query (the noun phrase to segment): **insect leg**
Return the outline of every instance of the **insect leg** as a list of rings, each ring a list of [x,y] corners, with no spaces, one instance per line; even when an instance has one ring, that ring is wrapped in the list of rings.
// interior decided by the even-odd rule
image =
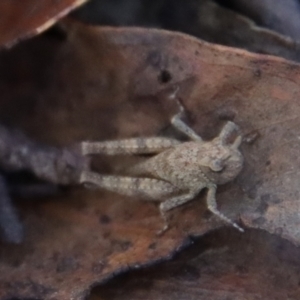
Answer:
[[[164,223],[164,227],[158,232],[158,236],[159,235],[165,232],[169,227],[169,223],[168,218],[166,214],[166,212],[184,204],[188,202],[194,198],[197,193],[196,192],[192,192],[192,193],[185,194],[178,196],[173,197],[161,203],[159,207],[160,212],[165,224]]]
[[[85,141],[81,143],[81,153],[84,155],[96,154],[117,155],[145,154],[158,153],[173,147],[181,143],[178,140],[169,138],[159,137],[155,137],[151,138],[135,138],[120,140],[113,141],[93,142]]]
[[[89,171],[84,171],[81,175],[80,179],[80,183],[92,184],[99,188],[101,188],[122,194],[122,195],[147,197],[148,200],[161,201],[161,197],[169,196],[171,193],[178,192],[178,189],[171,184],[165,181],[156,179],[121,176],[101,175],[97,173]]]
[[[178,114],[174,116],[171,121],[173,126],[178,130],[186,135],[193,140],[198,141],[203,141],[201,137],[194,131],[188,126],[180,119],[180,114]]]
[[[202,141],[202,138],[186,124],[181,120],[182,117],[184,113],[184,109],[180,102],[178,100],[179,109],[180,109],[179,113],[172,117],[171,122],[174,127],[179,131],[186,135],[193,140],[198,141]]]
[[[242,232],[244,232],[244,229],[239,226],[227,217],[220,212],[217,208],[216,197],[216,186],[212,186],[208,188],[207,201],[207,206],[210,211],[214,214],[220,218],[224,221],[230,224],[237,229]]]
[[[222,142],[223,144],[227,144],[227,140],[233,132],[238,130],[238,126],[234,123],[230,121],[228,121],[222,129],[218,137]],[[241,143],[242,139],[241,136],[238,136],[234,142],[233,145],[234,148],[237,149]]]

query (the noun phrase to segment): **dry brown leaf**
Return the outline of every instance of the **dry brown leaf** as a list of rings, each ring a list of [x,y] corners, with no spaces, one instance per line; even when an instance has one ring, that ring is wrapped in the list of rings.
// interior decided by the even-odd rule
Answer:
[[[242,148],[245,158],[245,167],[236,181],[219,188],[217,196],[220,209],[233,219],[240,217],[244,227],[260,228],[288,239],[298,245],[300,240],[298,228],[299,195],[297,174],[300,163],[299,154],[299,124],[300,66],[278,58],[253,54],[243,51],[209,44],[186,35],[159,30],[91,27],[71,23],[66,25],[67,39],[63,40],[45,36],[32,40],[8,53],[2,53],[0,59],[1,120],[6,124],[20,128],[39,141],[59,146],[72,144],[83,139],[99,140],[170,134],[169,119],[178,109],[172,96],[176,89],[187,110],[190,124],[205,140],[216,136],[226,120],[235,120],[246,137]],[[199,236],[224,224],[209,214],[205,206],[203,193],[193,202],[173,212],[172,229],[160,238],[155,233],[163,226],[156,204],[144,202],[102,191],[87,191],[82,188],[75,188],[60,197],[50,198],[46,201],[19,204],[27,232],[27,239],[22,246],[1,245],[0,299],[11,297],[28,297],[48,299],[83,299],[89,287],[129,268],[136,268],[168,257],[188,241],[187,235]],[[110,171],[109,167],[100,164],[101,172]]]
[[[192,0],[178,1],[161,0],[143,1],[133,1],[132,5],[128,5],[128,1],[124,0],[119,0],[117,5],[109,0],[92,0],[86,5],[74,13],[76,17],[85,22],[97,25],[132,26],[148,26],[178,31],[190,34],[210,42],[249,50],[258,53],[269,54],[283,57],[287,59],[298,61],[300,60],[300,46],[299,42],[292,39],[289,34],[283,35],[289,31],[297,32],[297,26],[291,28],[294,19],[296,25],[300,22],[296,19],[298,11],[295,9],[291,18],[287,18],[288,12],[294,8],[290,4],[293,0],[281,1],[274,3],[274,0],[237,1],[233,0],[219,1],[222,4],[226,3],[235,7],[235,11],[222,6],[212,0],[206,0],[196,1]],[[270,17],[275,27],[271,26],[263,27],[264,22],[256,22],[259,17],[266,18]],[[273,19],[274,12],[280,15],[282,19],[277,22],[278,16]],[[268,5],[273,6],[268,16]],[[278,26],[285,30],[274,31]],[[285,7],[283,14],[280,6]],[[244,15],[240,14],[240,10]]]
[[[223,0],[219,3],[225,4],[249,17],[261,26],[269,28],[294,39],[299,41],[300,37],[299,31],[300,29],[300,8],[299,1],[295,0],[279,0],[275,1],[271,0],[254,0],[250,1],[242,0]]]
[[[58,1],[44,0],[22,0],[21,2],[17,0],[5,0],[0,2],[0,48],[5,47],[9,48],[19,41],[29,37],[37,35],[47,29],[61,18],[68,14],[72,10],[88,0],[63,0]]]
[[[225,8],[217,4],[210,0],[202,0],[197,3],[197,22],[186,22],[186,27],[184,31],[198,37],[210,42],[217,43],[233,47],[236,47],[259,53],[275,55],[283,57],[287,59],[298,61],[300,60],[299,52],[300,48],[300,43],[284,35],[258,25],[252,20],[234,11]],[[249,1],[249,5],[253,4]]]
[[[258,230],[249,230],[245,235],[240,235],[232,230],[221,230],[209,234],[197,241],[194,245],[170,262],[165,263],[143,270],[131,272],[113,279],[108,283],[93,290],[88,300],[100,300],[171,299],[222,300],[226,299],[237,300],[245,300],[288,299],[295,300],[300,298],[299,278],[300,268],[300,253],[299,249],[287,241]]]

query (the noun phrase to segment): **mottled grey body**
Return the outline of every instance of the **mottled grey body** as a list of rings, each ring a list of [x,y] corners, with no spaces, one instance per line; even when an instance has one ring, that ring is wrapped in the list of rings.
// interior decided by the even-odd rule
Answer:
[[[199,144],[199,142],[184,142],[163,152],[132,168],[131,171],[134,175],[149,175],[169,182],[183,190],[198,190],[200,185],[208,185],[212,183],[219,185],[232,181],[241,170],[242,166],[243,158],[240,152],[220,145],[218,140]],[[214,159],[218,156],[218,160]]]
[[[208,188],[207,201],[208,209],[223,220],[231,224],[239,230],[244,230],[218,211],[215,194],[217,185],[226,183],[233,180],[241,171],[243,164],[243,157],[238,149],[241,142],[241,136],[238,136],[232,144],[228,143],[228,138],[237,127],[234,123],[228,122],[223,128],[219,136],[211,141],[203,141],[194,131],[180,120],[182,112],[172,118],[172,123],[176,128],[190,137],[193,141],[183,143],[175,139],[161,138],[141,138],[103,142],[82,142],[82,151],[83,155],[96,154],[116,155],[121,154],[135,154],[148,153],[156,155],[133,167],[129,170],[132,175],[137,177],[113,176],[102,175],[89,171],[82,172],[81,183],[92,183],[100,187],[126,195],[139,195],[157,201],[163,201],[160,205],[160,212],[165,221],[165,226],[161,232],[165,231],[168,227],[166,212],[191,200],[204,188]]]

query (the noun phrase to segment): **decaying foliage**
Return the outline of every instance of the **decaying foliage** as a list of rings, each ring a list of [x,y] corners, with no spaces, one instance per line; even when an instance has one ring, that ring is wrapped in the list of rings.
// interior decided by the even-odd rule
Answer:
[[[235,1],[159,1],[131,2],[131,8],[119,0],[118,5],[126,7],[129,18],[118,18],[114,6],[103,1],[99,16],[91,26],[73,19],[83,17],[81,11],[43,34],[0,53],[0,171],[0,224],[3,240],[0,246],[0,299],[27,298],[50,299],[84,299],[95,285],[102,284],[90,297],[97,299],[117,299],[120,291],[122,298],[182,298],[183,292],[186,297],[201,299],[222,299],[226,296],[234,299],[299,298],[299,207],[298,170],[300,166],[299,152],[300,68],[297,63],[265,54],[275,54],[294,61],[299,61],[299,44],[290,27],[297,28],[297,21],[278,27],[264,19],[263,10],[253,2],[251,9]],[[139,156],[129,158],[83,157],[77,147],[82,140],[98,141],[153,136],[184,138],[171,128],[169,120],[178,110],[174,93],[186,109],[187,122],[205,141],[214,138],[228,120],[238,124],[243,134],[241,149],[244,157],[244,168],[235,180],[218,189],[217,198],[220,211],[243,226],[245,233],[234,232],[206,210],[204,192],[187,205],[171,213],[171,229],[162,236],[155,234],[163,225],[155,204],[101,190],[87,189],[79,183],[79,176],[88,165],[101,174],[112,174],[146,158]],[[8,3],[0,12],[9,12],[16,17],[15,28],[12,17],[0,20],[1,44],[4,49],[27,37],[38,33],[80,3],[75,1],[65,1],[50,9],[46,0],[33,4],[26,0],[27,10],[14,10]],[[197,239],[199,243],[175,260],[104,284],[119,273],[147,266],[170,258]],[[268,0],[259,2],[271,17],[279,12]],[[161,29],[122,27],[122,25],[150,25]],[[248,49],[257,53],[206,42],[196,37],[212,42]],[[151,292],[143,286],[143,280],[152,283]],[[194,35],[162,30],[161,28],[176,30]],[[95,23],[115,25],[120,27],[99,26]],[[288,14],[290,7],[283,11]]]

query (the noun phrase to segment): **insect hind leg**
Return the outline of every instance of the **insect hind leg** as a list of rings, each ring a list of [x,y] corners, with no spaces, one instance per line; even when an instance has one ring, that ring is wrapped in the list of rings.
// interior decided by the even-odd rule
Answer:
[[[81,153],[84,155],[98,154],[111,155],[122,155],[145,154],[154,154],[159,153],[180,144],[178,140],[170,138],[160,137],[148,138],[133,138],[121,140],[105,141],[96,142],[89,141],[85,141],[81,143]]]
[[[133,196],[141,196],[145,197],[149,200],[156,201],[162,201],[162,198],[175,192],[177,192],[177,188],[171,184],[165,181],[156,179],[124,176],[102,175],[94,172],[88,171],[84,171],[81,175],[80,179],[80,183],[92,184],[96,187],[111,191],[116,192],[122,195]]]

